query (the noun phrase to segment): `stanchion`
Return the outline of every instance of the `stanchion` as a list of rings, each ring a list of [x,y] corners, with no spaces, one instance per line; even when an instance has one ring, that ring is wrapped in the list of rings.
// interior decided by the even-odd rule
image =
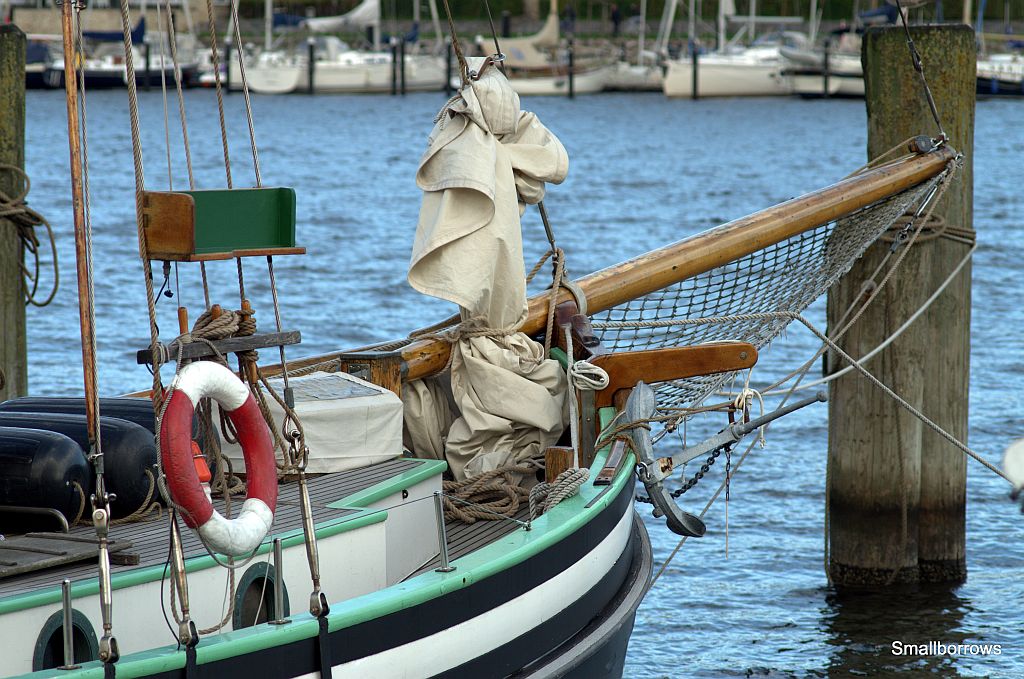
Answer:
[[[691,96],[692,100],[699,100],[699,54],[695,41],[690,41],[691,63],[691,85],[692,89]]]
[[[398,47],[396,42],[392,39],[390,47],[391,47],[391,83],[390,94],[394,96],[397,94],[398,86]]]
[[[453,75],[452,70],[452,62],[453,50],[451,42],[448,40],[446,55],[446,69],[445,80],[443,88],[446,95],[450,97],[453,93],[452,80]]]
[[[151,87],[151,45],[146,42],[144,53],[145,58],[144,81],[144,91],[150,91]]]
[[[308,84],[307,93],[312,96],[315,92],[315,87],[314,83],[315,77],[315,67],[316,63],[315,52],[315,41],[312,37],[307,40],[307,62],[307,70]]]
[[[568,41],[568,95],[569,99],[573,99],[575,95],[574,86],[574,40],[571,36]]]
[[[830,60],[831,40],[826,40],[824,44],[823,63],[823,98],[830,98]]]
[[[400,62],[399,66],[400,72],[400,92],[403,97],[406,93],[406,43],[403,38],[399,43],[399,56]]]
[[[225,73],[223,90],[226,94],[231,92],[231,72],[232,46],[230,40],[226,40],[224,46],[224,57]]]

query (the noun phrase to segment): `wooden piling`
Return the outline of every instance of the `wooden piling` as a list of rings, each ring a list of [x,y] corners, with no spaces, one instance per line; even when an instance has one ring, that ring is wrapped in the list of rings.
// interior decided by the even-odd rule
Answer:
[[[11,222],[0,218],[0,373],[0,401],[27,394],[26,326],[25,305],[21,266],[23,254],[19,237]],[[0,28],[0,94],[0,163],[24,169],[25,95],[25,66],[26,36],[18,27],[12,24],[2,24]],[[9,195],[17,195],[22,188],[20,178],[8,171],[0,171],[0,190]]]
[[[829,576],[840,587],[877,587],[894,583],[962,581],[965,577],[965,458],[960,452],[854,372],[834,381],[830,401],[828,499]],[[955,437],[966,442],[967,432],[970,331],[971,269],[969,262],[927,311],[867,367],[882,380]],[[972,229],[972,161],[975,91],[975,41],[969,26],[916,26],[910,31],[920,53],[938,112],[952,146],[964,154],[963,170],[947,190],[933,213],[951,227]],[[903,27],[870,29],[864,38],[863,55],[868,123],[868,158],[876,157],[912,135],[938,136],[917,72],[913,69]],[[913,314],[963,259],[971,245],[945,237],[933,237],[914,244],[892,279],[840,343],[854,358],[868,353]],[[890,242],[875,244],[828,296],[828,322],[831,330],[862,291],[861,286],[889,250]]]

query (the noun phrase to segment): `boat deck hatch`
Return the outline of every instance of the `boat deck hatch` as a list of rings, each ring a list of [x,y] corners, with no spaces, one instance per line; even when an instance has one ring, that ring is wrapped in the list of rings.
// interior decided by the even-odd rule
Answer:
[[[0,544],[0,578],[12,576],[85,560],[93,560],[97,559],[98,539],[59,533],[49,533],[39,532],[5,539]],[[111,553],[116,553],[131,547],[133,542],[126,540],[111,540],[108,544]]]

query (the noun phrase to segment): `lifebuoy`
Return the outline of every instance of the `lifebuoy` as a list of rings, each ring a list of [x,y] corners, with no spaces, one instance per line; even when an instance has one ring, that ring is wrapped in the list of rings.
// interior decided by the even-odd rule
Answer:
[[[252,552],[268,533],[273,520],[278,491],[276,463],[272,439],[266,423],[248,388],[227,367],[208,361],[198,361],[188,365],[177,374],[173,383],[172,394],[164,412],[160,428],[161,459],[171,499],[185,509],[183,518],[187,525],[196,530],[211,549],[232,556],[241,556]],[[245,460],[247,488],[247,496],[237,517],[228,521],[214,508],[202,487],[193,458],[191,434],[195,407],[204,396],[216,401],[234,425]]]

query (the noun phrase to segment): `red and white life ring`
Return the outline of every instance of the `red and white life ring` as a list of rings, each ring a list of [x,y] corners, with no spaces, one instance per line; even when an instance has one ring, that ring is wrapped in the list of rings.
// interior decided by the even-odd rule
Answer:
[[[172,394],[161,421],[160,436],[162,464],[171,498],[185,510],[183,518],[188,526],[197,530],[206,544],[215,551],[232,556],[243,556],[253,551],[268,533],[272,523],[278,494],[276,461],[272,439],[267,425],[248,388],[227,367],[208,361],[197,361],[186,366],[175,377]],[[193,460],[192,445],[192,424],[195,407],[204,396],[216,401],[234,425],[245,460],[247,495],[238,517],[228,520],[215,510],[203,489]]]

